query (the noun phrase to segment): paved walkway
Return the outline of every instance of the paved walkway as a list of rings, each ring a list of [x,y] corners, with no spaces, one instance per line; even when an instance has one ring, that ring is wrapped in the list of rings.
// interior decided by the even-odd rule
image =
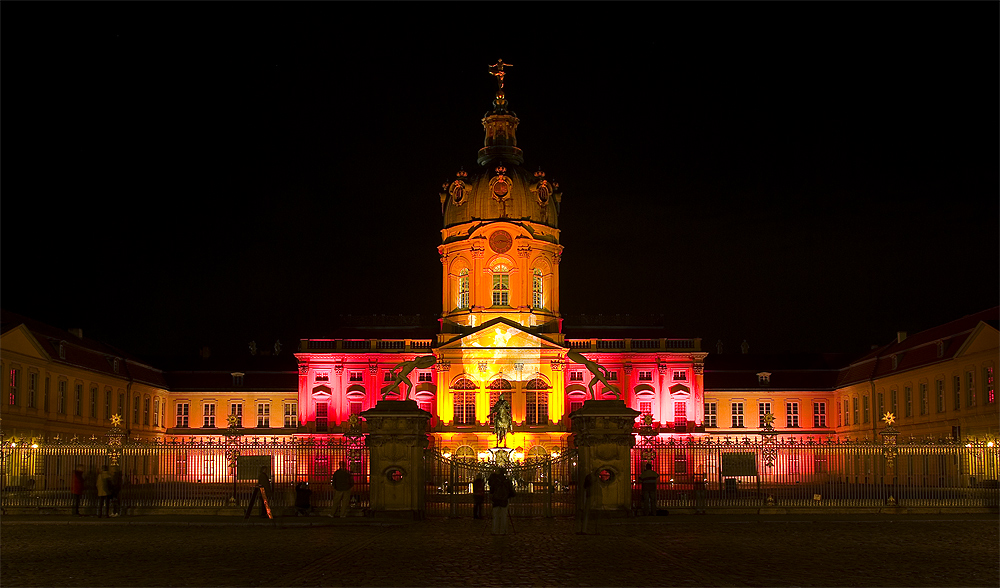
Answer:
[[[271,522],[254,519],[170,515],[105,519],[58,516],[4,516],[0,521],[0,583],[5,586],[644,586],[1000,586],[1000,532],[996,515],[879,515],[671,516],[597,521],[595,535],[575,535],[573,521],[565,519],[514,519],[515,534],[492,538],[482,521],[467,519],[431,519],[418,522],[371,518],[287,518]]]

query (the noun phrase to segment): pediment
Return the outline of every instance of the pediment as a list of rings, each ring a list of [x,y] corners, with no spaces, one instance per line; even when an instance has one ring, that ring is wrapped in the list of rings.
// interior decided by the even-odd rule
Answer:
[[[668,390],[671,395],[677,395],[681,396],[690,395],[690,389],[682,384],[676,384],[669,387]]]
[[[467,331],[460,336],[440,346],[437,350],[468,350],[479,349],[500,350],[504,349],[515,350],[531,349],[536,350],[565,350],[567,349],[553,342],[542,335],[533,333],[522,325],[507,318],[499,317]]]
[[[973,331],[958,350],[956,352],[955,357],[965,356],[986,351],[995,351],[998,347],[998,341],[1000,341],[1000,333],[997,329],[985,322],[980,321]]]
[[[4,354],[13,353],[45,361],[50,361],[51,357],[45,350],[41,343],[35,338],[24,324],[20,324],[4,333],[0,338],[0,346],[4,350]]]

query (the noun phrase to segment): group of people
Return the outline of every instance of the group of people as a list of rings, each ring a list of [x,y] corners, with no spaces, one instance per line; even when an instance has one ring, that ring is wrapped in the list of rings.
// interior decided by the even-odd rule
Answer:
[[[113,474],[108,465],[104,465],[96,478],[92,477],[93,485],[89,484],[85,477],[82,465],[77,465],[73,472],[70,485],[70,489],[73,496],[73,516],[83,516],[79,510],[86,490],[91,489],[96,490],[97,502],[97,518],[103,518],[119,517],[121,511],[120,496],[123,480],[121,469],[116,467]]]

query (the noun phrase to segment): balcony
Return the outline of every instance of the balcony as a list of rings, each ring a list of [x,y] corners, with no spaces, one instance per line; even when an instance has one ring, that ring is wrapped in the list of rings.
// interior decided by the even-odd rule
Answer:
[[[408,352],[430,352],[432,345],[433,339],[301,339],[299,346],[299,352],[310,352],[327,353],[339,351],[383,351]]]
[[[670,351],[681,352],[701,350],[701,338],[671,339],[664,338],[654,339],[567,339],[565,344],[575,351],[585,352],[608,351]]]

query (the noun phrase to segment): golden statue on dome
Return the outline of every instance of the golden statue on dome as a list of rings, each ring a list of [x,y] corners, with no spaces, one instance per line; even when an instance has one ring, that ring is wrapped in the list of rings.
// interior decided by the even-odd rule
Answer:
[[[504,63],[501,58],[496,64],[489,66],[489,73],[497,78],[498,84],[498,97],[503,97],[504,81],[504,77],[506,73],[503,68],[506,67],[512,67],[513,65],[508,63]]]

